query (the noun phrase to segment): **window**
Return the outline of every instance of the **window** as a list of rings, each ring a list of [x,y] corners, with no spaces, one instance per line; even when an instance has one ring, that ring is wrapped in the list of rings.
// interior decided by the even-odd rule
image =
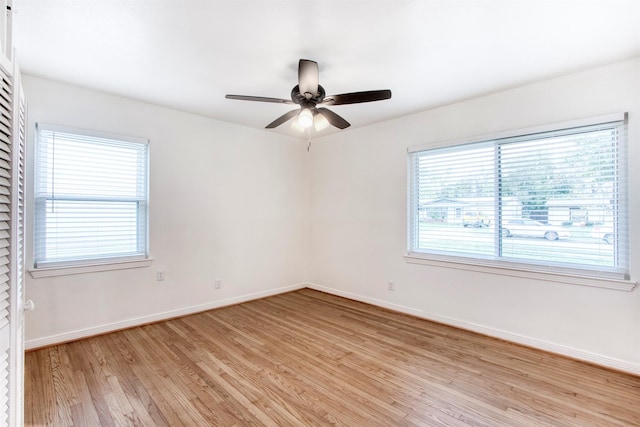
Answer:
[[[541,130],[515,132],[495,138],[482,138],[473,142],[440,148],[410,150],[409,227],[409,256],[472,263],[528,270],[597,276],[624,280],[628,278],[628,250],[625,148],[626,126],[623,114]]]
[[[35,246],[34,261],[35,267],[59,267],[145,259],[147,255],[147,175],[148,141],[129,137],[116,137],[72,129],[40,124],[37,129],[35,173]]]

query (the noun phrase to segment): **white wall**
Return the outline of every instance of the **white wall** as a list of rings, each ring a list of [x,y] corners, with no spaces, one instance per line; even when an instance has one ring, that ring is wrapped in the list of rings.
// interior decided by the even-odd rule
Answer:
[[[409,264],[404,259],[407,245],[406,230],[407,147],[440,142],[618,112],[629,111],[629,156],[631,192],[631,277],[637,281],[640,275],[640,175],[637,165],[640,158],[640,58],[584,72],[549,80],[323,138],[312,146],[310,280],[315,288],[376,304],[633,372],[640,373],[640,289],[629,292],[535,280],[443,267]],[[386,288],[389,280],[396,282],[393,293]],[[401,98],[403,93],[394,93],[394,97]]]
[[[32,161],[35,122],[43,122],[146,138],[150,139],[150,254],[153,258],[152,267],[34,279],[27,273],[26,296],[35,302],[37,308],[26,316],[27,348],[40,346],[140,323],[271,294],[298,287],[306,277],[306,249],[308,242],[308,155],[305,143],[282,136],[29,76],[24,76],[24,85],[29,105],[29,140],[27,157]],[[28,163],[26,238],[32,239],[32,164]],[[166,281],[155,282],[155,270],[165,270]],[[223,286],[218,291],[214,289],[214,278],[222,278]]]

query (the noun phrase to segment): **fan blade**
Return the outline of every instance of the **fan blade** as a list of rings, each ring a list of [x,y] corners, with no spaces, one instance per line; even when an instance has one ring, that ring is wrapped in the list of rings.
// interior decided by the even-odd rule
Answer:
[[[373,90],[371,91],[367,91],[348,93],[336,95],[326,96],[321,104],[330,105],[339,105],[360,103],[384,100],[391,98],[391,90]]]
[[[317,108],[317,112],[318,111],[328,120],[330,124],[340,129],[344,129],[350,126],[350,123],[340,116],[332,111],[328,109],[324,108]]]
[[[318,64],[314,61],[302,59],[299,60],[298,75],[299,92],[308,99],[314,98],[318,94],[319,77]]]
[[[275,103],[290,104],[294,104],[293,100],[288,100],[284,99],[267,97],[252,96],[238,95],[233,95],[227,94],[225,97],[227,99],[264,102]]]
[[[286,113],[275,120],[266,126],[265,128],[269,129],[274,128],[284,123],[292,118],[297,115],[300,111],[300,109],[295,109]]]

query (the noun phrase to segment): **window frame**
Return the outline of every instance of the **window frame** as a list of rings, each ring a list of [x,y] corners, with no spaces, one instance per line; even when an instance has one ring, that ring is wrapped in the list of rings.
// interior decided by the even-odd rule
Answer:
[[[148,139],[137,137],[46,123],[36,123],[34,144],[35,152],[33,167],[33,209],[32,226],[33,233],[32,240],[34,245],[31,255],[31,266],[30,273],[33,278],[37,278],[91,272],[144,267],[151,265],[152,259],[149,254],[149,207],[150,143]],[[143,198],[137,201],[144,203],[144,212],[139,212],[135,233],[144,239],[140,246],[141,250],[131,255],[96,256],[82,259],[58,260],[38,262],[36,253],[37,249],[36,239],[38,238],[37,230],[39,229],[38,221],[45,221],[38,209],[42,209],[43,202],[37,196],[38,174],[37,165],[40,131],[48,131],[65,133],[90,138],[102,138],[129,144],[139,144],[144,146],[145,155],[144,164],[144,171]],[[99,196],[88,196],[82,200],[86,200],[115,202],[120,201],[130,202],[135,201],[130,198]],[[139,229],[141,221],[144,230]],[[140,211],[139,205],[135,210]]]
[[[476,143],[493,141],[567,129],[621,121],[627,122],[627,113],[615,113],[606,115],[564,122],[511,130],[503,132],[435,143],[408,147],[407,152],[407,251],[403,259],[409,263],[454,268],[463,270],[563,283],[630,291],[636,287],[637,283],[629,278],[629,272],[623,274],[568,267],[551,267],[537,264],[503,259],[477,257],[472,254],[460,254],[414,251],[412,246],[415,229],[419,223],[419,214],[417,205],[414,201],[413,153],[443,148],[453,148]],[[618,166],[623,182],[622,188],[626,202],[627,218],[630,203],[628,185],[628,157],[623,150]],[[627,259],[631,260],[630,247],[627,242]],[[628,242],[629,225],[625,224]],[[630,266],[627,260],[627,271]]]

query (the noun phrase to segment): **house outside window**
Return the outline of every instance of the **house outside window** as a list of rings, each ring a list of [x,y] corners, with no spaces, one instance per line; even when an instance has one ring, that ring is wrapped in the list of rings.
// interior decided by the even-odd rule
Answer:
[[[409,150],[409,256],[485,264],[501,267],[540,270],[628,279],[628,254],[626,164],[626,116],[621,114],[536,131],[524,130],[490,138],[480,138],[468,143],[435,148],[416,147]]]
[[[34,268],[61,267],[147,259],[148,175],[148,141],[140,138],[107,135],[94,132],[43,124],[39,124],[37,128],[35,174],[35,233]]]

